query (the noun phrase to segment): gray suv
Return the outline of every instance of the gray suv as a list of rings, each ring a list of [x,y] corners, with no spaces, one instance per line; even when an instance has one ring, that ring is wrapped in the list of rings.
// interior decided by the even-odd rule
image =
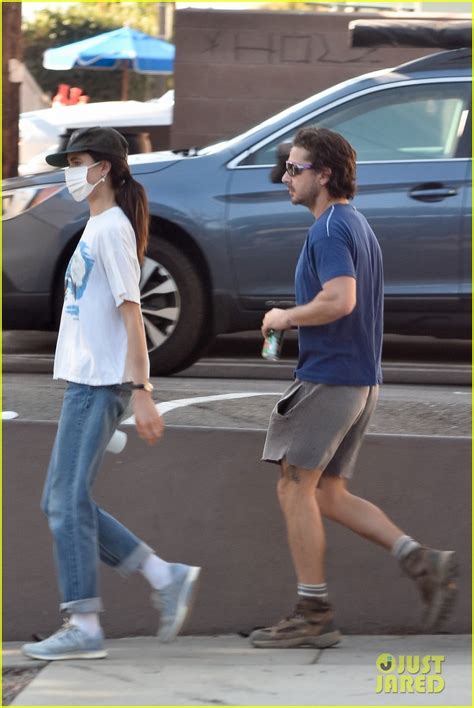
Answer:
[[[237,137],[205,148],[130,157],[133,174],[146,187],[151,209],[151,241],[141,278],[142,304],[153,374],[170,374],[191,364],[216,334],[257,328],[270,301],[292,301],[295,262],[312,218],[307,209],[292,206],[284,186],[269,179],[279,145],[290,140],[301,126],[320,125],[339,131],[354,145],[358,155],[358,191],[353,204],[365,214],[379,239],[383,253],[385,273],[385,332],[470,338],[471,98],[471,49],[462,49],[438,53],[385,71],[377,71],[332,87],[286,110]],[[64,271],[87,220],[87,207],[72,201],[65,189],[61,171],[5,181],[3,196],[3,238],[4,328],[49,329],[57,328],[61,306]]]

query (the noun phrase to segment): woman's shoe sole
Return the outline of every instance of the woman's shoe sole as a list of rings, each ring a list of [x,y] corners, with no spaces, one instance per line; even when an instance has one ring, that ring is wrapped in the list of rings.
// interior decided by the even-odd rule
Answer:
[[[157,635],[160,642],[165,643],[172,642],[183,628],[190,614],[194,604],[199,582],[199,578],[201,571],[201,567],[191,567],[180,594],[178,601],[178,610],[173,625]]]
[[[94,651],[76,652],[60,654],[48,655],[31,652],[23,652],[27,657],[39,660],[47,661],[62,660],[89,659],[94,659],[105,658],[108,654],[106,650],[96,650]]]

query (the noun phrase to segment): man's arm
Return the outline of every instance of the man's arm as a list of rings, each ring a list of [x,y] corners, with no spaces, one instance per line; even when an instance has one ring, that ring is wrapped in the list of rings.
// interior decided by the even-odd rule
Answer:
[[[280,330],[285,330],[295,326],[311,326],[327,324],[350,314],[356,306],[356,280],[351,276],[339,276],[324,283],[323,288],[313,300],[306,304],[284,310],[275,308],[266,313],[262,325],[262,332],[265,337],[269,329]]]
[[[148,379],[148,355],[143,321],[139,303],[124,301],[119,310],[124,322],[127,333],[128,346],[127,361],[134,383],[145,383]],[[137,432],[140,437],[150,444],[154,444],[163,433],[164,425],[161,417],[155,406],[151,394],[144,390],[139,389],[133,391],[132,403],[133,411],[135,416]]]

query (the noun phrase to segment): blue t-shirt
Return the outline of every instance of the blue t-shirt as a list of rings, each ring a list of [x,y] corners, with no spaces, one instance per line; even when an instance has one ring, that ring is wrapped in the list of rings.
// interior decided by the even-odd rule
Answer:
[[[317,220],[309,231],[297,264],[295,278],[296,303],[301,306],[313,300],[327,281],[340,276],[350,276],[356,279],[357,303],[353,312],[329,324],[299,327],[299,360],[295,375],[298,379],[334,385],[370,386],[381,382],[381,358],[383,327],[383,269],[381,252],[377,239],[366,219],[350,204],[335,204],[327,209]]]

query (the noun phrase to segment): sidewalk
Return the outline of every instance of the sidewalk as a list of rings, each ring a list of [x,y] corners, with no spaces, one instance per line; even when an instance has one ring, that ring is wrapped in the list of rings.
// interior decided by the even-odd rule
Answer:
[[[161,645],[152,637],[127,638],[107,641],[109,656],[104,660],[50,662],[16,698],[11,706],[89,706],[234,705],[238,706],[295,705],[331,706],[387,705],[464,706],[471,705],[471,637],[467,635],[379,636],[347,636],[338,647],[322,651],[310,649],[276,650],[252,649],[246,639],[233,635],[219,636],[185,636],[168,645]],[[397,670],[383,674],[375,664],[380,654],[391,654],[400,668],[402,655],[412,657],[443,656],[437,687],[444,681],[444,689],[437,693],[377,693],[377,675],[398,677]],[[3,645],[3,669],[14,666],[31,666],[36,663],[21,656],[19,642]],[[431,660],[431,677],[435,671],[435,663]]]

